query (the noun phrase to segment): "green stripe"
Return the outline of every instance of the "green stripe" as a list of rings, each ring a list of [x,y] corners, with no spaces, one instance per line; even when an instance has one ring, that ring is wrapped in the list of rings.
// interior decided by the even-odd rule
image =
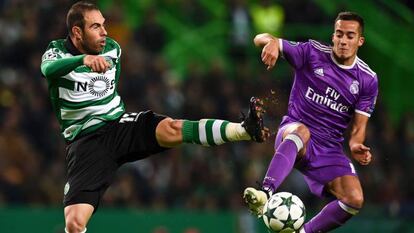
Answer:
[[[225,142],[229,142],[229,140],[226,135],[226,128],[229,123],[229,121],[223,121],[223,122],[220,127],[220,133],[221,137]]]
[[[63,88],[68,89],[73,91],[74,89],[75,83],[74,81],[63,78],[60,78],[58,82],[58,86]]]
[[[109,117],[106,115],[105,115],[98,117],[94,117],[94,118],[103,120],[103,122],[97,124],[89,127],[85,129],[75,132],[69,137],[65,139],[71,141],[79,135],[85,134],[86,133],[91,132],[96,129],[100,127],[109,121],[118,119],[124,112],[124,111],[125,110],[121,111],[111,117]],[[77,123],[78,125],[82,125],[81,128],[86,123],[85,120],[80,124],[81,123]],[[75,124],[75,123],[68,126],[69,127]],[[86,121],[91,120],[93,120],[90,118]],[[63,134],[63,133],[64,129],[62,132],[62,136]]]
[[[93,72],[92,69],[84,65],[82,66],[77,67],[74,71],[76,73],[91,73]]]
[[[206,124],[205,125],[206,135],[207,141],[210,146],[212,146],[216,145],[214,141],[213,134],[212,125],[213,127],[214,121],[215,120],[207,120]]]
[[[183,123],[182,129],[181,130],[182,134],[182,138],[183,142],[189,143],[193,143],[192,142],[193,124],[194,123],[188,120],[184,120]]]
[[[74,120],[68,119],[62,119],[63,126],[67,126],[65,128],[69,127],[70,125],[77,124],[83,124],[92,118],[97,118],[107,120],[111,120],[116,119],[116,116],[120,115],[118,114],[110,115],[114,110],[120,107],[122,107],[123,111],[119,111],[121,112],[125,111],[125,108],[122,101],[120,104],[110,109],[104,113],[100,114],[92,114],[85,117],[81,119],[72,119]]]
[[[108,103],[114,98],[117,96],[117,92],[114,92],[113,94],[103,99],[99,100],[98,101],[94,100],[79,102],[74,102],[68,101],[64,99],[58,99],[60,100],[61,108],[67,110],[71,110],[78,109],[91,106],[104,105]]]
[[[88,128],[83,130],[75,136],[75,138],[91,132],[92,132],[101,127],[107,123],[108,122],[104,121]]]
[[[199,138],[199,123],[197,120],[195,123],[194,121],[193,128],[193,137],[194,143],[199,144],[201,144],[201,142]]]

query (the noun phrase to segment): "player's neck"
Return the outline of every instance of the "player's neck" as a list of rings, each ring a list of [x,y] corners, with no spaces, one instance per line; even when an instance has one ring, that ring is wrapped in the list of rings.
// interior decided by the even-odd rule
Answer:
[[[74,48],[74,49],[78,50],[79,53],[84,54],[85,54],[85,52],[81,45],[79,41],[75,38],[71,36],[68,37],[70,38],[68,38],[73,46]]]

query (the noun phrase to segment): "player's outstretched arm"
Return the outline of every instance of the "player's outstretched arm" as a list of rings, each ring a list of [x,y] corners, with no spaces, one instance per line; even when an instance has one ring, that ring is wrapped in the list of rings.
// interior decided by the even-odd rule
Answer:
[[[109,69],[110,65],[104,57],[95,55],[80,55],[76,56],[67,58],[63,58],[51,61],[46,61],[42,62],[41,67],[42,74],[47,78],[61,77],[69,73],[79,66],[84,65],[90,68],[95,72],[102,73]]]
[[[43,75],[47,78],[61,77],[69,73],[73,70],[79,66],[83,65],[83,59],[86,55],[79,55],[77,56],[76,56],[54,60],[46,60],[41,63],[41,71]]]
[[[261,55],[262,62],[266,65],[267,65],[267,70],[268,70],[272,69],[275,65],[279,55],[279,42],[278,38],[273,36],[270,34],[266,33],[262,33],[255,36],[254,40],[254,44],[257,46],[263,47]]]
[[[371,149],[363,144],[365,139],[366,132],[366,128],[368,121],[369,117],[358,113],[355,114],[355,115],[349,142],[349,145],[352,157],[359,163],[362,165],[367,165],[371,162],[372,156],[370,150]]]

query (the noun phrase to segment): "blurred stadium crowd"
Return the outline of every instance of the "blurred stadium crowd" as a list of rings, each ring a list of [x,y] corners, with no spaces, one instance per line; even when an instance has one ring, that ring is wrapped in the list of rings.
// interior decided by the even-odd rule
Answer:
[[[277,4],[272,1],[263,1],[255,7],[248,7],[241,1],[234,0],[226,6],[227,44],[224,56],[212,61],[206,66],[197,61],[188,61],[184,72],[178,75],[163,52],[171,37],[157,20],[157,7],[148,7],[140,23],[133,27],[125,23],[122,11],[116,6],[123,1],[117,1],[104,10],[109,35],[119,41],[123,50],[120,92],[130,112],[148,109],[174,117],[187,119],[216,118],[238,121],[240,111],[246,111],[249,96],[268,97],[272,88],[276,101],[270,101],[267,123],[274,132],[287,107],[287,101],[293,73],[282,64],[280,70],[269,72],[259,63],[259,51],[253,48],[252,36],[267,26],[260,17],[260,8],[272,10],[277,21],[270,25],[276,34],[287,22],[331,23],[332,19],[325,16],[309,1],[283,1]],[[66,36],[65,20],[66,12],[73,1],[61,0],[39,0],[35,2],[20,0],[2,0],[0,6],[0,205],[46,205],[59,206],[62,200],[65,172],[65,143],[59,132],[59,127],[52,110],[48,95],[46,82],[40,72],[40,61],[49,41]],[[147,208],[182,208],[212,210],[240,210],[244,208],[241,197],[243,188],[262,179],[273,153],[273,141],[264,144],[240,143],[211,148],[187,145],[144,160],[124,166],[104,197],[103,206]],[[414,116],[407,112],[395,126],[389,118],[389,112],[380,99],[369,125],[367,140],[375,158],[371,165],[366,167],[356,166],[363,184],[367,205],[380,205],[393,216],[414,213],[414,171],[411,167],[414,162]],[[205,6],[194,0],[170,1],[160,1],[160,5],[167,7],[176,6],[171,14],[191,28],[196,28],[211,18]],[[319,203],[310,193],[300,175],[294,173],[283,186],[282,190],[288,190],[299,195],[310,209],[318,207]],[[302,14],[296,13],[300,5]]]

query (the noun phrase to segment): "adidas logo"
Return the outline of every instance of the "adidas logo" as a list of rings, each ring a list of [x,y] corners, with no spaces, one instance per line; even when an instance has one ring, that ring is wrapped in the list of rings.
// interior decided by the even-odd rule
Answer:
[[[324,76],[324,73],[323,68],[318,68],[314,70],[314,73],[320,76]]]

